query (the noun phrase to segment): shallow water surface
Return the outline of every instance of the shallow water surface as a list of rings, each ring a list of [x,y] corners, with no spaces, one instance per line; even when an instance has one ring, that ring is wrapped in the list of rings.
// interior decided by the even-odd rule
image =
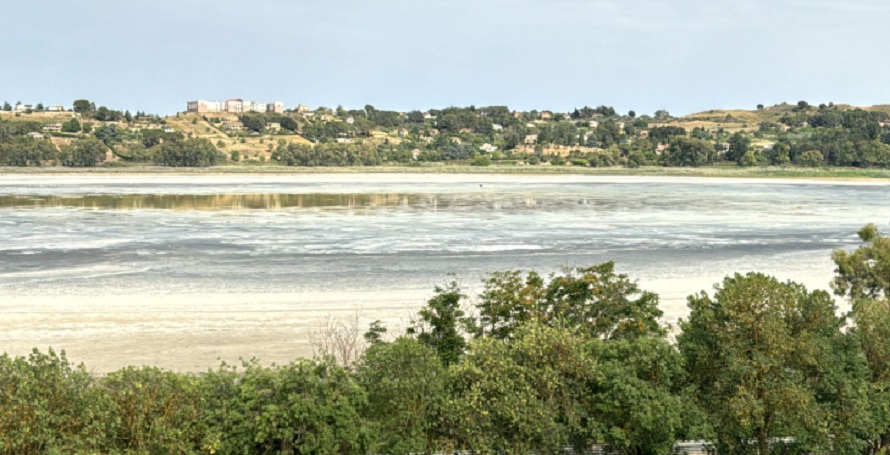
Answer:
[[[890,220],[890,186],[777,181],[497,176],[388,176],[335,175],[324,178],[291,177],[73,178],[32,177],[0,180],[0,307],[8,317],[0,337],[0,350],[24,352],[32,346],[75,346],[76,356],[102,368],[142,361],[182,369],[204,369],[218,356],[244,355],[279,361],[307,353],[305,332],[324,314],[342,315],[361,309],[363,321],[380,319],[398,326],[452,273],[471,289],[490,271],[520,268],[546,272],[614,260],[619,271],[640,279],[641,286],[660,294],[668,323],[686,314],[685,297],[736,271],[763,271],[825,289],[832,274],[831,250],[856,247],[855,230],[870,221],[884,225]]]

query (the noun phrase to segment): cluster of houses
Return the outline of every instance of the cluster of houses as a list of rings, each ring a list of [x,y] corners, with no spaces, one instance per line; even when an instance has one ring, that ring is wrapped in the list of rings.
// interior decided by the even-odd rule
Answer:
[[[24,104],[18,101],[13,107],[12,111],[19,113],[38,111],[38,108],[33,105],[29,104]],[[50,106],[42,107],[42,111],[51,112],[64,112],[65,110],[64,106],[54,105]]]
[[[223,121],[221,126],[223,130],[231,133],[235,133],[243,131],[245,127],[243,123],[239,121],[235,120],[226,120],[228,121]],[[276,122],[270,122],[265,124],[264,130],[268,132],[279,132],[282,128],[280,123]]]
[[[225,101],[218,101],[196,100],[187,102],[187,112],[194,113],[224,113],[237,114],[246,112],[275,113],[284,113],[284,103],[280,101],[266,103],[262,102],[245,101],[241,99],[230,99]]]

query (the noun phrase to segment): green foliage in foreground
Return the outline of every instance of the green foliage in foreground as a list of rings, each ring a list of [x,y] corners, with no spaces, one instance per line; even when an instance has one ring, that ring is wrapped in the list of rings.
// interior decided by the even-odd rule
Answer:
[[[180,374],[149,367],[127,368],[97,379],[52,351],[21,357],[0,356],[0,454],[387,454],[450,453],[555,454],[568,447],[583,450],[601,444],[620,454],[670,454],[677,439],[707,439],[723,454],[885,454],[890,443],[890,304],[886,295],[887,239],[872,225],[859,232],[865,244],[853,253],[834,253],[838,268],[834,291],[853,299],[853,311],[840,316],[829,294],[753,272],[727,277],[712,294],[702,292],[689,298],[691,312],[674,344],[658,321],[657,296],[641,290],[610,263],[544,276],[516,271],[492,274],[472,309],[457,284],[439,288],[408,332],[389,342],[382,337],[388,332],[376,321],[366,337],[370,345],[356,362],[342,367],[333,356],[297,360],[287,365],[266,367],[253,360],[238,367],[224,366],[200,375]]]

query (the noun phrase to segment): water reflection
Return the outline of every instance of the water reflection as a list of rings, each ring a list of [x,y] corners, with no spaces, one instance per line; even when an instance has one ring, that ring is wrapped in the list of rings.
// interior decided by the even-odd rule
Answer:
[[[440,204],[435,195],[407,194],[228,194],[192,195],[126,194],[128,195],[87,195],[66,197],[56,196],[0,196],[0,208],[33,208],[59,207],[100,209],[223,210],[277,210],[289,208],[364,208],[425,205],[434,206]]]

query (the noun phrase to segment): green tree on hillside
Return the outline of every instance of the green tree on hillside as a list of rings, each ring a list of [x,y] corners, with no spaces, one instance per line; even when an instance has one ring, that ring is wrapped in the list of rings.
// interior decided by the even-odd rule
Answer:
[[[63,147],[60,155],[60,162],[63,166],[74,167],[91,167],[96,166],[99,162],[104,161],[106,154],[106,147],[102,142],[95,138],[90,137],[77,140],[71,144]]]
[[[730,146],[729,149],[726,153],[724,158],[729,161],[737,162],[749,152],[751,140],[748,136],[739,132],[736,132],[730,137],[729,142]]]
[[[694,167],[706,165],[712,163],[716,156],[716,152],[712,143],[705,140],[677,136],[672,139],[669,148],[663,152],[659,159],[660,164],[668,166],[689,166]]]
[[[298,128],[298,124],[292,117],[286,116],[280,119],[280,123],[281,127],[287,130],[292,131],[296,131]]]
[[[790,163],[790,147],[784,143],[780,142],[775,144],[772,148],[764,151],[764,154],[770,165],[784,165]]]
[[[218,151],[214,145],[208,140],[204,139],[187,139],[182,141],[166,141],[159,146],[154,156],[155,161],[159,164],[164,166],[181,167],[204,167],[216,165],[218,157]]]
[[[804,152],[798,157],[797,162],[798,163],[804,166],[812,167],[816,167],[824,164],[824,157],[821,151],[815,150],[809,150]]]
[[[757,157],[755,153],[749,150],[737,161],[738,166],[743,167],[751,167],[757,165]]]
[[[0,141],[0,165],[17,166],[21,167],[30,166],[41,166],[46,162],[57,158],[57,151],[54,145],[50,141],[44,140],[36,140],[25,137],[16,137],[10,140]]]
[[[84,99],[80,99],[73,102],[73,109],[75,113],[81,114],[82,116],[87,117],[91,115],[93,110],[93,104],[88,100]]]
[[[71,119],[63,123],[62,122],[61,130],[62,132],[71,133],[77,133],[81,131],[81,125],[79,121],[75,118],[71,118]]]
[[[244,125],[244,127],[254,132],[261,132],[264,130],[266,123],[264,116],[259,114],[244,114],[239,117],[239,119]]]

